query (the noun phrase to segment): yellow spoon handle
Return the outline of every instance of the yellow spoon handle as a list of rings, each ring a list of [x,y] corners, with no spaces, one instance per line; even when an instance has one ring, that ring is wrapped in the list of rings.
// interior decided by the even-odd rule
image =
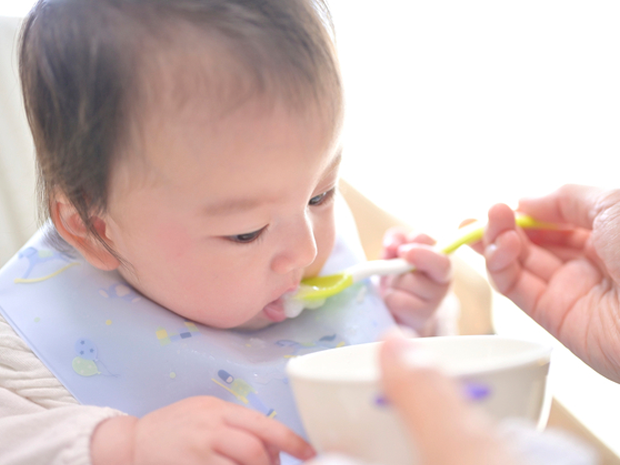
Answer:
[[[414,266],[401,258],[394,259],[369,261],[356,264],[337,274],[304,279],[295,298],[303,300],[324,299],[338,293],[354,283],[373,275],[400,274],[413,270]],[[444,244],[439,243],[438,248],[442,253],[449,254],[465,244],[470,244],[482,239],[487,224],[476,222],[459,229],[456,233],[456,237]],[[516,224],[523,228],[553,229],[558,227],[553,224],[539,222],[528,216],[517,214],[516,219]]]
[[[483,234],[486,227],[486,223],[475,222],[459,229],[457,233],[457,237],[445,244],[438,244],[438,248],[442,253],[449,254],[457,249],[462,245],[474,243],[482,239]],[[516,225],[527,229],[553,229],[557,227],[555,224],[540,222],[527,215],[517,214],[516,217]]]
[[[351,284],[361,281],[373,275],[395,275],[413,271],[415,267],[402,258],[394,258],[383,260],[373,260],[356,264],[346,269],[343,274],[351,277]],[[461,246],[466,244],[470,244],[481,240],[487,224],[476,222],[459,229],[453,239],[445,244],[439,244],[437,248],[444,254],[450,254]],[[524,228],[543,228],[547,229],[555,227],[551,224],[539,222],[528,216],[522,215],[517,215],[516,220],[517,225]]]

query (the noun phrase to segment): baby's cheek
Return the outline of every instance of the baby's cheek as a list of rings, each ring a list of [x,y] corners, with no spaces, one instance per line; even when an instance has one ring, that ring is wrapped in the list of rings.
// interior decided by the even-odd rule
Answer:
[[[160,252],[164,255],[167,260],[178,260],[191,254],[191,250],[193,245],[193,240],[185,228],[173,223],[165,224],[158,227],[157,237],[155,246],[158,247]]]

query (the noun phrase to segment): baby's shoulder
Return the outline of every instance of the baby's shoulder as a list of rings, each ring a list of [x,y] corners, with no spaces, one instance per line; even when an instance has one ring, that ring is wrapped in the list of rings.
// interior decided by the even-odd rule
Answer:
[[[45,408],[53,408],[65,405],[73,405],[78,403],[74,398],[35,355],[24,340],[23,340],[0,314],[0,387],[8,390],[28,400]]]

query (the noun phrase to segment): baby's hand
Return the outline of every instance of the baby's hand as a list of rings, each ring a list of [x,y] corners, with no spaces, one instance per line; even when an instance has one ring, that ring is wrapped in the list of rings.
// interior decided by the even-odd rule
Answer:
[[[416,234],[408,235],[398,229],[391,229],[385,234],[384,241],[383,259],[403,258],[416,267],[414,271],[401,275],[383,277],[381,281],[381,293],[388,308],[398,323],[409,326],[422,336],[433,335],[436,328],[435,311],[448,291],[451,279],[451,263],[448,257],[433,249],[434,240],[425,234]]]
[[[282,451],[301,459],[308,459],[316,455],[310,445],[283,424],[256,411],[212,397],[203,396],[189,398],[152,412],[140,419],[133,417],[118,417],[107,420],[98,426],[90,441],[93,465],[106,464],[155,465],[178,464],[191,465],[195,464],[208,465],[232,464],[263,465],[279,464],[279,452]]]

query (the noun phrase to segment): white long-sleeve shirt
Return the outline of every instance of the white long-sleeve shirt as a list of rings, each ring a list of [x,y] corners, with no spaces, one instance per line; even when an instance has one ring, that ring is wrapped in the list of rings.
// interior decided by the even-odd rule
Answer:
[[[90,464],[90,438],[97,425],[104,420],[124,413],[110,408],[79,405],[75,399],[35,355],[7,322],[0,315],[0,465],[83,465]]]

